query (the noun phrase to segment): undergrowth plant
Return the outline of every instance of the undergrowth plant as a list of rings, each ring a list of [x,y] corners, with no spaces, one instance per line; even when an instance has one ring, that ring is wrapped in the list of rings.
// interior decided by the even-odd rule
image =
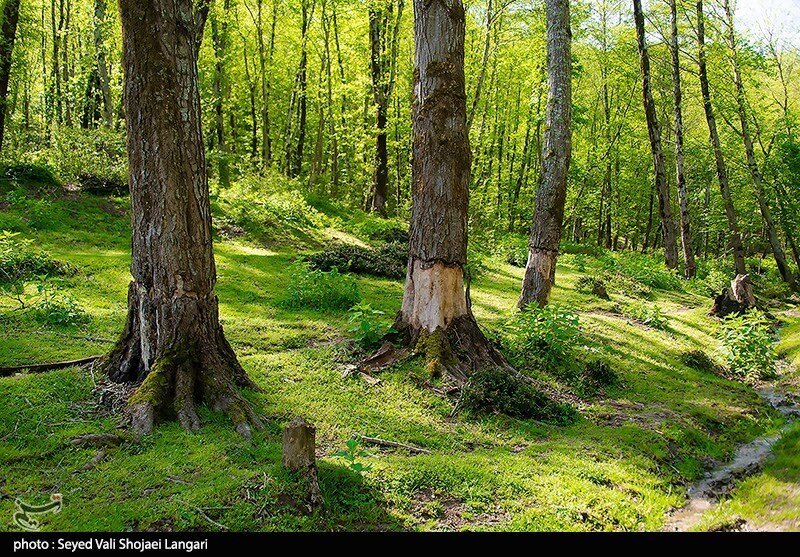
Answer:
[[[352,326],[347,330],[354,335],[354,340],[364,348],[369,348],[375,346],[387,334],[394,332],[393,328],[385,324],[385,312],[374,309],[368,304],[362,304],[354,305],[349,311],[349,321]]]
[[[578,315],[570,309],[552,304],[540,308],[534,304],[516,313],[502,324],[501,342],[506,353],[512,361],[522,366],[540,362],[553,366],[557,366],[570,358],[583,340]]]
[[[759,310],[752,310],[744,315],[723,319],[718,327],[717,335],[723,346],[723,353],[727,366],[733,374],[750,381],[773,378],[777,375],[776,363],[776,356],[770,324]]]
[[[304,307],[321,310],[347,310],[361,301],[361,295],[357,283],[352,276],[341,273],[335,268],[328,272],[310,269],[306,263],[300,262],[293,266],[291,272],[292,279],[284,296],[280,301],[281,306],[292,308],[300,308]]]

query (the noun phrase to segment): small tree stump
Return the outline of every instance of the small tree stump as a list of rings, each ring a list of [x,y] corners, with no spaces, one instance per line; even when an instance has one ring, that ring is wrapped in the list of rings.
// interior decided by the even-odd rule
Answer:
[[[318,482],[315,451],[315,426],[300,417],[296,417],[284,428],[282,447],[282,465],[286,468],[301,475],[308,484],[308,500],[312,507],[317,507],[323,503],[322,494]]]
[[[724,288],[721,294],[715,297],[713,306],[710,313],[712,316],[723,317],[733,314],[741,315],[750,309],[756,307],[756,301],[753,291],[753,284],[748,275],[739,275],[732,280],[730,288]]]

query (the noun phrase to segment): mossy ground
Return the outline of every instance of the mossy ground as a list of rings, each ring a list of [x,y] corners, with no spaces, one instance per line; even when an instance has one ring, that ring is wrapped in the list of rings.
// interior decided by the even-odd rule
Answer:
[[[728,458],[737,444],[780,429],[784,422],[750,387],[684,366],[679,359],[687,349],[716,350],[712,321],[706,316],[710,300],[692,293],[656,291],[656,300],[668,320],[668,330],[655,330],[607,312],[614,304],[575,290],[580,273],[566,261],[559,268],[554,301],[575,308],[598,356],[611,363],[620,383],[583,402],[580,421],[565,427],[497,416],[451,415],[454,403],[419,385],[426,372],[415,359],[382,373],[377,386],[342,376],[342,367],[356,357],[341,339],[348,336],[347,314],[283,308],[277,303],[290,280],[295,248],[270,248],[235,239],[216,242],[220,306],[224,329],[248,374],[264,391],[246,394],[267,424],[248,441],[237,435],[226,415],[200,408],[201,431],[187,434],[176,422],[165,423],[138,443],[126,442],[91,469],[77,472],[96,454],[94,449],[73,447],[68,440],[80,434],[114,431],[117,419],[97,405],[92,374],[81,368],[0,380],[0,529],[10,529],[15,497],[37,504],[59,491],[65,499],[62,513],[41,517],[44,530],[164,530],[217,529],[206,517],[233,530],[299,530],[340,529],[659,530],[669,509],[682,504],[687,483],[699,478],[710,461]],[[14,206],[0,212],[0,229],[17,230],[56,257],[79,266],[79,274],[64,280],[62,287],[92,316],[81,328],[45,328],[11,310],[13,303],[1,300],[0,365],[45,362],[101,354],[111,345],[95,339],[116,339],[124,324],[129,273],[129,235],[125,201],[79,196],[52,201],[36,230]],[[317,425],[320,482],[326,503],[322,510],[310,514],[299,502],[298,486],[280,466],[281,427],[297,414]],[[779,457],[769,466],[781,466],[783,478],[769,469],[736,492],[755,494],[746,503],[757,515],[774,503],[768,488],[784,499],[796,521],[800,490],[785,491],[781,482],[796,482],[800,474],[800,430],[794,430],[780,445]],[[489,258],[486,271],[472,283],[473,308],[479,322],[488,325],[508,315],[516,300],[523,271]],[[355,433],[426,447],[432,453],[420,456],[369,447],[372,470],[360,476],[334,454]],[[399,309],[403,282],[365,277],[357,279],[365,302],[391,316]],[[797,342],[783,340],[797,358]],[[335,232],[340,238],[358,234],[352,231]]]

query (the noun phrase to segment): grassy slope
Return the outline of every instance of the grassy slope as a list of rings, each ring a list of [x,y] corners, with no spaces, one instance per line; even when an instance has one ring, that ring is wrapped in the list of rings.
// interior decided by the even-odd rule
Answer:
[[[560,267],[554,301],[578,308],[586,334],[622,377],[623,386],[585,403],[581,422],[561,428],[499,416],[450,418],[452,403],[417,385],[421,370],[412,362],[382,375],[380,385],[369,386],[358,379],[341,379],[342,364],[353,358],[343,344],[320,342],[347,337],[346,315],[281,309],[275,302],[290,280],[291,250],[272,251],[229,240],[216,243],[221,311],[226,331],[246,369],[265,391],[248,395],[268,418],[266,429],[249,442],[238,437],[223,416],[203,411],[204,426],[199,434],[186,434],[174,423],[166,424],[140,443],[123,445],[95,468],[75,473],[94,456],[94,450],[73,448],[68,439],[82,433],[114,430],[116,420],[97,409],[91,374],[79,368],[0,381],[0,516],[11,517],[14,497],[40,504],[54,491],[64,494],[64,511],[42,518],[45,530],[216,529],[203,514],[232,529],[333,529],[470,528],[558,530],[632,530],[660,528],[667,509],[682,503],[685,483],[698,477],[709,460],[727,458],[736,444],[777,428],[783,423],[748,387],[682,366],[677,357],[686,348],[715,346],[704,310],[709,300],[688,294],[660,293],[657,301],[669,317],[670,332],[655,331],[599,311],[610,305],[574,291],[579,272],[565,264]],[[48,329],[13,316],[0,333],[0,365],[50,361],[102,353],[108,345],[78,338],[84,336],[114,338],[123,324],[129,263],[127,221],[108,200],[83,198],[52,203],[44,230],[31,230],[14,207],[0,213],[0,229],[19,229],[58,258],[80,265],[81,273],[65,282],[69,292],[92,316],[92,323],[78,330]],[[317,424],[324,511],[311,515],[297,508],[293,484],[279,466],[281,425],[298,413]],[[480,321],[490,324],[513,307],[522,271],[491,260],[488,272],[473,284],[474,309]],[[433,454],[418,456],[371,449],[373,470],[361,477],[332,456],[354,432],[428,447]],[[402,282],[360,277],[359,284],[365,301],[391,315],[400,304]],[[0,528],[11,528],[5,517]]]

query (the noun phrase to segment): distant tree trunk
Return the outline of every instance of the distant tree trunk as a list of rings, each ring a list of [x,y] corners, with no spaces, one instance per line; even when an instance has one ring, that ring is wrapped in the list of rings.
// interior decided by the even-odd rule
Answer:
[[[696,268],[690,226],[690,220],[689,201],[684,170],[684,142],[681,81],[680,56],[678,34],[678,20],[676,0],[670,0],[671,26],[670,46],[672,62],[674,110],[676,181],[680,205],[681,239],[685,266],[684,273],[687,278],[693,278],[696,274]]]
[[[569,0],[546,0],[548,65],[549,85],[543,160],[542,181],[537,191],[534,219],[529,242],[529,255],[518,305],[521,308],[533,303],[543,306],[548,304],[553,282],[562,230],[564,207],[566,199],[568,174],[571,156],[571,111],[572,107],[571,58],[571,34]]]
[[[716,119],[711,99],[707,68],[707,59],[705,43],[705,20],[703,4],[703,0],[698,0],[696,5],[697,19],[697,36],[699,51],[698,57],[699,73],[704,110],[709,131],[711,144],[714,152],[716,173],[725,209],[729,232],[729,244],[733,251],[734,263],[736,274],[740,275],[746,274],[744,251],[738,220],[729,185],[727,168],[722,150],[721,143],[716,123]]]
[[[467,253],[467,214],[471,159],[467,124],[464,64],[465,16],[462,0],[414,0],[416,49],[414,77],[413,134],[413,205],[410,230],[408,271],[402,305],[395,327],[405,342],[426,354],[429,370],[434,374],[445,374],[459,382],[465,382],[473,370],[479,367],[505,365],[505,361],[486,339],[474,319],[464,282]]]
[[[307,112],[307,78],[308,56],[308,34],[315,7],[315,0],[301,0],[301,41],[299,66],[295,76],[294,88],[290,100],[287,122],[285,145],[286,149],[286,172],[291,177],[298,177],[302,171],[306,132]]]
[[[654,165],[655,182],[658,195],[662,234],[665,252],[665,262],[668,268],[676,269],[678,265],[677,241],[671,207],[669,188],[666,175],[664,157],[661,142],[661,131],[651,87],[650,62],[646,40],[641,0],[633,0],[635,24],[641,68],[644,104]]]
[[[744,144],[748,169],[750,173],[756,196],[774,258],[784,282],[793,284],[792,272],[787,263],[782,246],[777,234],[770,207],[767,201],[763,186],[763,177],[755,156],[755,151],[749,125],[744,87],[738,61],[738,53],[732,8],[729,0],[724,0],[728,31],[727,36],[729,44],[736,96],[737,111],[740,123],[740,133]]]
[[[486,18],[484,44],[480,71],[478,77],[472,105],[469,114],[467,124],[469,129],[471,128],[480,100],[485,79],[489,59],[493,24],[495,16],[493,6],[493,0],[488,0],[486,12]]]
[[[376,212],[383,216],[387,215],[386,204],[389,194],[388,177],[389,173],[388,162],[387,129],[389,104],[394,87],[398,36],[405,1],[399,0],[397,4],[397,16],[393,17],[395,0],[384,0],[378,3],[373,3],[369,13],[372,91],[376,114],[376,147],[373,178],[372,193],[368,201],[367,210]]]
[[[3,7],[2,18],[3,16],[0,43],[0,152],[2,152],[3,143],[5,134],[5,123],[8,106],[8,92],[13,56],[13,50],[19,16],[19,12],[20,0],[6,0]]]
[[[230,0],[224,0],[223,7],[222,22],[212,13],[211,22],[212,41],[215,55],[215,70],[213,84],[215,121],[214,125],[219,153],[218,176],[220,184],[224,189],[230,186],[230,171],[228,157],[228,148],[226,139],[225,128],[224,99],[228,97],[230,93],[225,68],[227,52],[228,36],[228,24],[227,20],[230,10]]]
[[[110,128],[114,126],[113,108],[113,104],[111,95],[109,74],[104,37],[104,27],[106,20],[106,0],[95,0],[94,23],[94,41],[96,53],[97,79],[102,99],[102,115],[104,125]]]
[[[204,17],[193,9],[192,0],[119,0],[123,37],[124,94],[132,207],[132,282],[128,291],[128,320],[117,344],[101,363],[113,382],[141,384],[128,402],[128,414],[132,428],[139,433],[150,433],[155,420],[175,414],[186,429],[197,429],[200,423],[194,407],[201,401],[230,415],[240,433],[246,436],[258,421],[246,401],[237,393],[235,386],[254,386],[240,365],[219,323],[218,300],[215,293],[216,273],[212,247],[210,204],[200,117],[197,58]]]

